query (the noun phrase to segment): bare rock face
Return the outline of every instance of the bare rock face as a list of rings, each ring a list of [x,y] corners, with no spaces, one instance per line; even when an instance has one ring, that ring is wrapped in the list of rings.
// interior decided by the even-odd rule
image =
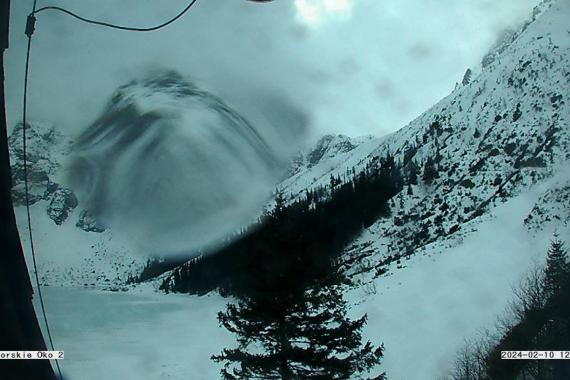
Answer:
[[[50,147],[61,144],[65,144],[65,140],[51,125],[43,124],[34,125],[29,124],[25,125],[27,149],[26,155],[27,161],[28,192],[30,205],[46,198],[47,190],[51,183],[50,178],[58,164],[57,158],[52,156]],[[26,172],[24,164],[23,137],[24,125],[18,124],[9,136],[9,143],[11,160],[13,185],[12,192],[14,204],[19,205],[25,204],[26,200],[25,189],[25,180]]]
[[[78,201],[74,193],[70,189],[66,188],[59,188],[54,191],[51,197],[51,200],[47,208],[47,214],[57,225],[61,225],[68,217],[71,212],[77,207]]]
[[[85,231],[90,232],[101,232],[105,231],[105,227],[99,223],[93,215],[87,210],[82,210],[79,216],[79,220],[75,225]]]
[[[469,67],[466,71],[462,80],[462,84],[463,86],[467,86],[471,81],[472,75],[473,74],[471,69]]]
[[[46,173],[40,170],[30,169],[28,171],[28,200],[30,205],[34,204],[43,199],[49,182],[49,178]],[[25,187],[24,178],[25,174],[23,165],[15,164],[12,168],[14,183],[12,190],[12,200],[15,205],[25,205],[26,201]]]
[[[329,157],[331,157],[337,154],[349,152],[355,148],[349,137],[342,135],[326,135],[319,140],[316,146],[306,157],[310,167],[315,165],[323,159]]]
[[[20,124],[16,125],[9,137],[9,145],[13,183],[12,190],[12,197],[15,206],[26,205],[26,169],[24,165],[24,155],[23,142],[25,130],[28,192],[28,201],[30,206],[40,201],[46,201],[46,213],[58,226],[66,221],[71,213],[78,205],[78,200],[73,190],[56,182],[61,172],[62,164],[65,158],[69,153],[72,141],[64,135],[52,124],[36,122],[24,125]]]

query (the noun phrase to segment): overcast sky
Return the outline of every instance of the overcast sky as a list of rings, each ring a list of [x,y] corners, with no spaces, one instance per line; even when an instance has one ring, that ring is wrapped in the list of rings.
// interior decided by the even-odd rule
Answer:
[[[30,119],[53,121],[64,130],[79,132],[95,119],[117,86],[159,68],[174,69],[226,100],[247,116],[254,113],[259,98],[272,94],[292,102],[307,115],[315,133],[373,134],[382,135],[400,128],[450,92],[468,67],[474,67],[504,29],[517,26],[530,15],[538,0],[280,0],[267,4],[257,4],[243,0],[200,0],[188,15],[167,29],[152,33],[135,33],[115,31],[85,24],[59,13],[46,12],[39,15],[33,43],[29,105]],[[59,0],[39,1],[37,5],[60,5],[88,17],[127,25],[146,26],[161,22],[176,14],[189,0]],[[20,121],[25,40],[24,32],[25,18],[32,5],[32,0],[12,0],[11,45],[6,56],[8,115],[10,125]]]

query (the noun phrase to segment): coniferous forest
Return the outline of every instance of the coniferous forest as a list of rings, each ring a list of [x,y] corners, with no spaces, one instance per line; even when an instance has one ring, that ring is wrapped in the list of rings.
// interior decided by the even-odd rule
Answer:
[[[224,295],[246,295],[263,277],[278,278],[295,283],[302,283],[305,277],[312,278],[309,272],[318,266],[314,262],[329,261],[338,256],[353,237],[380,217],[389,215],[388,200],[400,191],[403,185],[400,167],[391,155],[371,159],[364,171],[353,174],[345,182],[338,177],[331,177],[329,186],[310,190],[290,204],[286,204],[285,195],[278,192],[274,208],[263,215],[257,223],[243,232],[231,243],[217,252],[199,257],[177,267],[163,282],[161,288],[166,291],[201,294],[217,289]],[[298,262],[304,263],[299,268]]]

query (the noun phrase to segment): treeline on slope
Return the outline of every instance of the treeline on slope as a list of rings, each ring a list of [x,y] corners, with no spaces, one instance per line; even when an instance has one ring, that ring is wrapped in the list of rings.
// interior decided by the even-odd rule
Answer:
[[[304,196],[287,205],[282,193],[277,194],[275,208],[261,217],[257,224],[240,234],[234,242],[214,253],[193,259],[174,269],[170,276],[163,281],[161,288],[166,291],[202,294],[217,289],[223,294],[245,294],[254,287],[256,282],[263,281],[262,277],[282,277],[286,280],[284,274],[295,261],[306,260],[310,257],[316,260],[327,260],[338,255],[353,237],[380,217],[389,215],[388,200],[400,191],[403,185],[400,167],[390,154],[383,157],[376,157],[370,161],[362,172],[351,174],[344,183],[340,177],[331,176],[328,188],[320,188],[306,191]],[[303,272],[291,277],[291,281],[299,281],[303,276]]]
[[[570,351],[570,266],[567,253],[562,242],[556,236],[547,254],[547,263],[544,269],[534,268],[515,290],[516,300],[508,307],[506,315],[498,320],[499,334],[489,334],[469,343],[458,356],[453,374],[450,379],[457,380],[555,380],[570,379],[570,360],[506,360],[501,358],[501,351]]]
[[[184,256],[168,257],[160,257],[160,256],[147,259],[146,264],[141,272],[137,276],[129,275],[126,282],[128,284],[145,282],[161,275],[192,259],[192,256],[182,255]]]

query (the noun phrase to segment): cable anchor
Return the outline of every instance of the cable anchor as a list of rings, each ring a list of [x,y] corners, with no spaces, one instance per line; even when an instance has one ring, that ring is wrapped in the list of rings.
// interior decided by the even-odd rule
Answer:
[[[34,13],[32,13],[28,15],[26,25],[25,33],[28,38],[31,38],[35,30],[36,17],[35,17]]]

